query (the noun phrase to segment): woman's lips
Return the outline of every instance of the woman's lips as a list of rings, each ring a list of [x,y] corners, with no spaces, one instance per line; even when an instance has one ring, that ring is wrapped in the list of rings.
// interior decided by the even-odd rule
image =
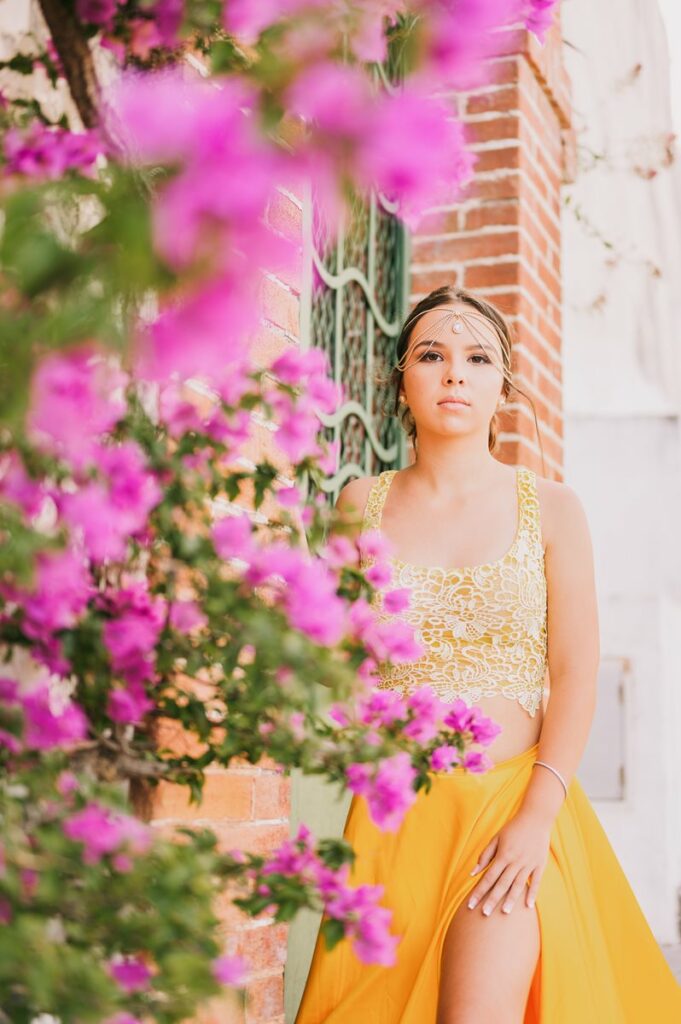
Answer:
[[[436,403],[441,406],[447,407],[462,406],[467,406],[470,404],[463,399],[457,398],[448,398]]]

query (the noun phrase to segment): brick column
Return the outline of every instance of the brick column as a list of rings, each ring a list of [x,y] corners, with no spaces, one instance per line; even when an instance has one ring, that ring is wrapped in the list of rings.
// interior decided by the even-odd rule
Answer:
[[[569,83],[562,62],[562,44],[559,26],[554,26],[543,49],[527,31],[506,31],[498,53],[492,61],[492,80],[482,88],[451,96],[458,114],[465,123],[470,144],[477,156],[475,178],[460,201],[425,218],[412,240],[411,301],[415,302],[436,287],[450,282],[491,299],[512,319],[517,335],[513,371],[518,384],[532,397],[537,411],[546,461],[546,476],[562,478],[563,440],[561,349],[561,184],[571,176],[574,146],[570,125]],[[522,397],[509,405],[501,420],[499,458],[508,463],[523,463],[543,471],[531,408]]]

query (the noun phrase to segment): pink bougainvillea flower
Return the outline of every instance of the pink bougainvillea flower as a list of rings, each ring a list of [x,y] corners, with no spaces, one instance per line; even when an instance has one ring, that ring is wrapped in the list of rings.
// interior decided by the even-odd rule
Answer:
[[[142,960],[136,957],[127,957],[112,961],[109,965],[109,972],[113,978],[124,992],[129,993],[141,991],[148,987],[152,972]]]
[[[455,118],[446,101],[435,98],[428,92],[412,86],[384,98],[377,113],[376,128],[365,137],[356,158],[357,174],[366,187],[376,188],[399,205],[400,216],[412,227],[416,227],[424,211],[433,205],[452,201],[471,178],[474,160],[472,153],[467,149],[462,125]],[[405,137],[419,138],[419,146],[405,146]]]
[[[303,69],[286,92],[284,99],[288,110],[315,125],[337,151],[348,144],[358,145],[371,128],[372,111],[375,104],[371,83],[362,67],[330,62],[320,62]]]
[[[354,951],[362,962],[370,964],[374,963],[385,966],[393,966],[396,961],[396,948],[400,941],[399,936],[392,935],[389,931],[392,916],[389,910],[375,904],[376,897],[371,887],[367,887],[371,896],[371,905],[365,906],[355,922],[346,929],[346,933],[352,938]]]
[[[81,486],[74,492],[61,495],[57,501],[65,521],[77,531],[89,556],[96,562],[123,560],[130,539],[145,529],[150,511],[163,497],[157,480],[148,468],[143,452],[135,442],[127,441],[119,445],[102,447],[98,457],[99,468],[106,482],[91,481]]]
[[[98,157],[105,152],[104,144],[95,131],[75,133],[59,127],[48,127],[39,122],[22,131],[12,127],[5,133],[3,144],[8,173],[19,174],[33,178],[55,180],[63,177],[68,171],[74,170],[90,176],[94,171]]]
[[[165,381],[175,374],[182,379],[196,377],[214,381],[223,379],[228,367],[234,366],[239,373],[248,355],[245,338],[257,321],[257,305],[255,296],[250,294],[252,283],[234,274],[222,274],[220,278],[203,286],[196,292],[166,305],[156,320],[140,329],[137,341],[137,371],[142,378]]]
[[[114,516],[110,515],[110,504],[108,491],[104,485],[95,480],[82,486],[74,492],[61,495],[58,501],[62,518],[74,532],[73,536],[82,544],[89,557],[96,563],[107,561],[119,561],[123,559],[127,549],[128,533],[120,528]]]
[[[380,660],[388,660],[396,663],[413,662],[423,655],[425,648],[416,638],[415,629],[410,623],[398,619],[393,621],[378,623],[365,635],[365,639],[373,654]]]
[[[442,744],[433,750],[430,761],[432,770],[438,772],[442,771],[447,772],[455,765],[459,763],[461,759],[458,749],[452,745],[446,744]]]
[[[328,355],[322,350],[318,348],[311,348],[303,351],[291,346],[271,364],[270,370],[284,383],[291,385],[305,385],[313,376],[326,375],[329,370],[329,364]]]
[[[381,690],[375,689],[358,700],[358,709],[360,720],[366,725],[378,725],[382,727],[389,727],[399,720],[407,717],[407,704],[405,699],[399,692],[392,690]]]
[[[88,725],[86,716],[79,705],[69,700],[59,701],[51,691],[49,683],[45,680],[20,696],[24,714],[24,742],[27,747],[39,750],[48,750],[58,747],[67,747],[84,739],[87,734]]]
[[[365,574],[366,579],[376,588],[382,588],[388,585],[391,581],[393,574],[392,568],[388,563],[382,562],[370,566],[366,569]]]
[[[84,844],[83,860],[88,864],[98,863],[104,856],[123,849],[133,854],[145,853],[150,847],[153,841],[153,830],[135,818],[114,811],[93,800],[82,809],[64,820],[63,829],[68,838]]]
[[[105,601],[112,618],[103,625],[102,638],[111,658],[111,664],[115,673],[119,674],[129,683],[140,683],[153,678],[155,667],[155,648],[165,621],[166,603],[162,595],[150,595],[144,583],[136,583],[116,591],[107,592]]]
[[[529,29],[534,32],[540,41],[544,42],[547,32],[553,23],[558,4],[558,0],[529,0],[529,9],[526,15],[526,24]]]
[[[200,607],[195,601],[188,600],[184,601],[175,601],[170,605],[169,620],[172,627],[183,633],[187,633],[203,627],[207,624],[207,619]]]
[[[99,437],[112,429],[125,413],[124,389],[127,383],[127,376],[102,358],[93,346],[88,345],[65,352],[55,353],[44,358],[33,375],[28,424],[29,431],[38,445],[65,459],[78,469],[95,462],[100,451]]]
[[[354,793],[366,798],[372,820],[383,830],[396,831],[403,819],[406,812],[416,799],[413,783],[416,773],[408,753],[402,751],[373,765],[362,763],[353,763],[348,766],[346,774],[349,789]]]
[[[29,637],[43,641],[48,634],[73,627],[85,612],[89,601],[94,592],[94,585],[83,558],[73,550],[68,549],[54,552],[41,552],[36,559],[33,585],[29,591],[12,590],[12,597],[20,603],[24,611],[23,630]]]
[[[115,721],[127,724],[139,724],[143,719],[154,707],[154,703],[147,695],[142,683],[135,683],[131,682],[124,687],[113,688],[109,693],[107,703],[107,713]]]
[[[79,19],[87,23],[107,28],[111,27],[119,5],[119,0],[76,0],[76,13]]]
[[[339,534],[331,536],[322,550],[321,555],[328,564],[333,568],[340,568],[344,566],[356,566],[358,559],[358,552],[356,544],[349,538]]]
[[[493,763],[487,754],[481,751],[473,751],[469,750],[464,754],[461,762],[464,768],[473,773],[483,773],[489,770],[493,765]]]
[[[436,736],[441,725],[445,706],[430,686],[425,685],[420,687],[412,692],[407,699],[407,705],[412,715],[411,719],[404,727],[404,734],[410,738],[421,744],[427,744]]]
[[[396,614],[404,610],[409,607],[411,598],[411,589],[408,587],[386,591],[383,596],[383,607],[387,612]]]
[[[240,988],[244,986],[248,970],[248,964],[243,958],[237,955],[225,955],[214,960],[211,966],[212,972],[216,980],[221,984]]]
[[[254,557],[256,550],[253,539],[253,530],[250,518],[247,513],[241,513],[237,515],[228,515],[223,517],[213,526],[212,535],[214,546],[220,558],[226,559],[237,558],[249,561]]]
[[[357,540],[357,545],[361,555],[365,559],[383,559],[391,555],[394,549],[393,544],[381,530],[373,528],[362,533]]]
[[[134,535],[143,528],[151,511],[162,499],[162,491],[156,478],[149,468],[144,453],[136,442],[129,440],[120,444],[108,446],[102,449],[99,462],[100,469],[108,478],[111,513],[115,518],[120,528]]]
[[[30,518],[38,514],[42,506],[46,493],[43,482],[30,477],[17,453],[10,451],[0,457],[0,497],[6,501],[10,501],[22,509],[26,516]]]

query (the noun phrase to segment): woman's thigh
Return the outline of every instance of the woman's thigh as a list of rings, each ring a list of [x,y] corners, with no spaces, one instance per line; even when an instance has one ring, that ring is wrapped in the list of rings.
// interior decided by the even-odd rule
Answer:
[[[528,908],[523,900],[519,900],[508,914],[502,912],[498,904],[489,917],[482,915],[481,904],[471,910],[464,900],[456,912],[448,929],[442,954],[437,1024],[522,1024],[527,999],[540,951],[540,932],[536,907]]]

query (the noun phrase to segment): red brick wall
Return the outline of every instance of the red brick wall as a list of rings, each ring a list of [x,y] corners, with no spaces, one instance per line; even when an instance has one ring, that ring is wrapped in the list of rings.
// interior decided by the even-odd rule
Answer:
[[[543,50],[528,32],[508,32],[493,63],[494,81],[482,88],[452,96],[453,105],[466,125],[468,138],[477,158],[474,180],[460,202],[425,219],[412,240],[411,302],[446,283],[457,284],[494,301],[509,316],[516,329],[513,375],[519,386],[533,398],[539,420],[548,476],[562,478],[561,278],[560,186],[572,169],[572,146],[568,82],[562,65],[560,30],[554,27]],[[500,421],[501,459],[512,463],[521,462],[543,471],[531,408],[525,399],[509,402]]]
[[[510,315],[517,329],[514,372],[519,384],[533,396],[540,420],[548,474],[560,478],[562,461],[560,227],[560,185],[571,162],[568,88],[562,67],[559,31],[554,30],[546,48],[541,50],[527,33],[508,33],[496,60],[494,84],[453,98],[479,156],[475,180],[461,201],[447,210],[433,235],[433,218],[425,219],[412,244],[411,301],[442,284],[454,282],[490,297]],[[165,828],[192,820],[213,826],[227,849],[237,846],[263,852],[278,844],[288,832],[289,791],[286,780],[273,764],[247,765],[210,772],[201,808],[191,808],[176,787],[160,787],[149,810],[155,825]],[[223,1024],[243,1020],[247,1024],[281,1024],[283,1020],[283,968],[286,936],[284,927],[246,919],[230,907],[228,893],[221,909],[226,924],[228,950],[242,952],[253,964],[247,1011],[235,1014],[231,1000],[221,1000],[200,1017],[202,1024]],[[284,279],[272,274],[263,284],[267,312],[256,340],[263,361],[299,339],[300,267]],[[508,410],[502,423],[502,459],[542,468],[528,404],[516,403]],[[274,229],[299,238],[302,224],[300,205],[291,197],[281,193],[269,214]],[[255,442],[252,458],[264,450],[273,455],[271,435],[263,429]]]

